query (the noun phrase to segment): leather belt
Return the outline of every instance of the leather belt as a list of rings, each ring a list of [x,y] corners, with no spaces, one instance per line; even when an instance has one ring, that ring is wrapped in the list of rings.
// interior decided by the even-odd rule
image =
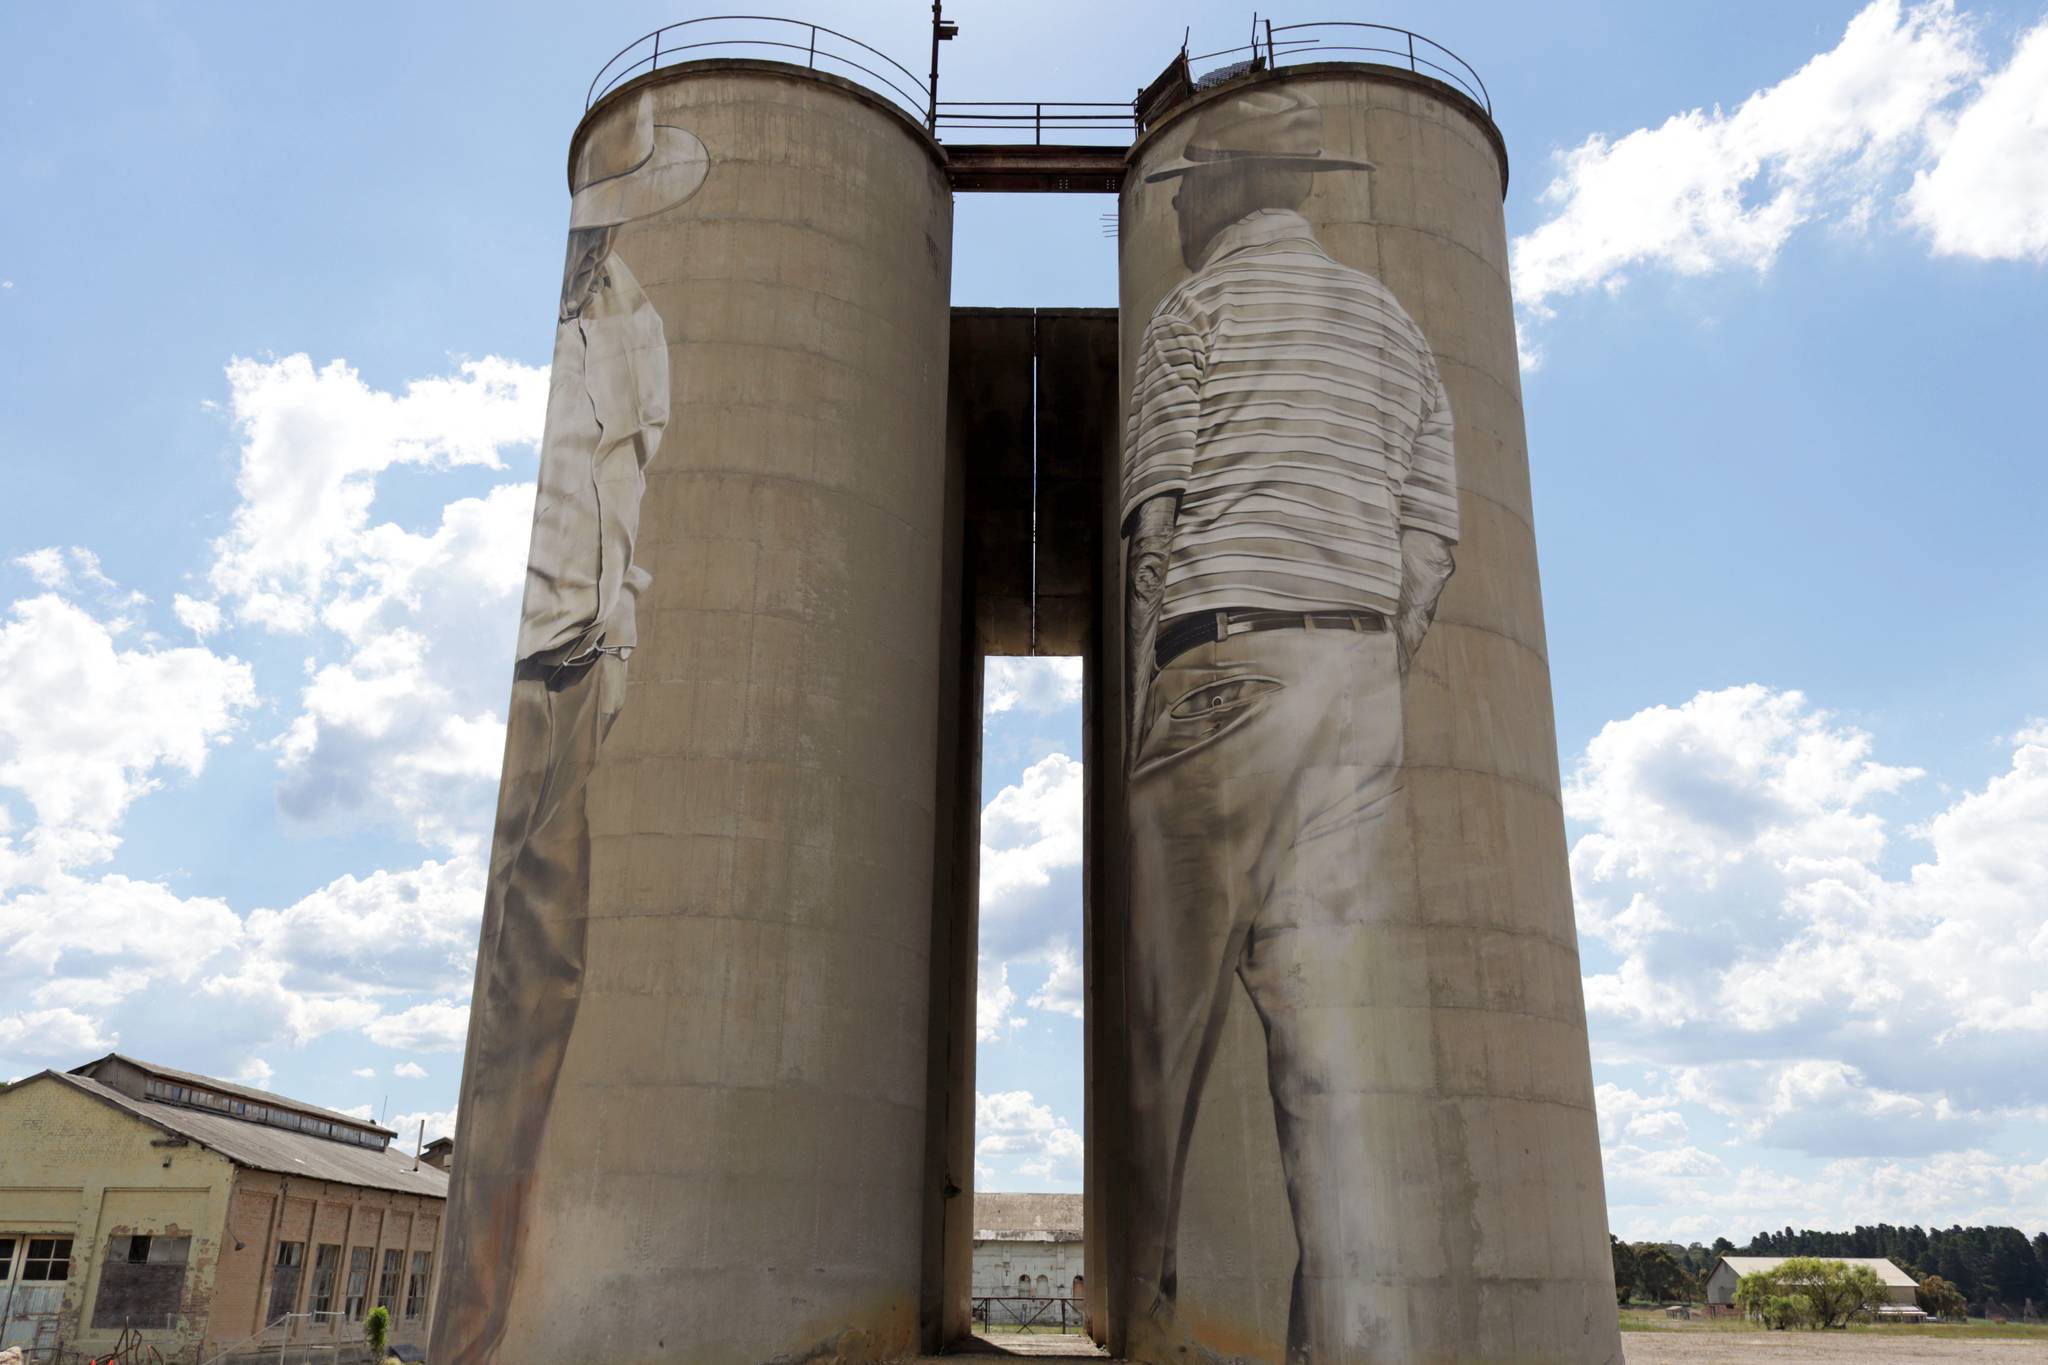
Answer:
[[[1389,628],[1386,616],[1373,611],[1294,613],[1271,610],[1194,612],[1163,623],[1156,638],[1156,656],[1160,668],[1194,647],[1246,632],[1280,629],[1332,629],[1375,633]]]

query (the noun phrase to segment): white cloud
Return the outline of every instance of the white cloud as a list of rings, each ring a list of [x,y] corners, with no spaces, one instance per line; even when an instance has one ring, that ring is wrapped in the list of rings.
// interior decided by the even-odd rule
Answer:
[[[258,1088],[268,1088],[275,1074],[274,1068],[266,1061],[260,1058],[250,1057],[236,1070],[235,1079],[245,1084]]]
[[[1880,760],[1875,739],[1789,692],[1750,686],[1703,693],[1680,705],[1652,707],[1601,729],[1566,780],[1566,808],[1575,830],[1571,861],[1581,931],[1595,959],[1584,984],[1596,1053],[1602,1064],[1651,1067],[1654,1087],[1599,1086],[1600,1123],[1620,1207],[1678,1207],[1689,1197],[1671,1183],[1706,1165],[1666,1144],[1687,1142],[1701,1113],[1754,1166],[1767,1150],[1863,1164],[1852,1169],[1908,1184],[1961,1152],[2019,1173],[1985,1186],[2040,1196],[2025,1174],[2043,1153],[1994,1149],[2027,1140],[2026,1113],[2048,1102],[2048,1081],[2036,1065],[2048,1031],[2048,726],[2025,726],[2014,736],[2011,766],[1913,826],[1892,810],[1913,794],[1917,770]],[[1850,1203],[1817,1212],[1761,1175],[1738,1179],[1750,1202],[1699,1206],[1745,1223],[1825,1225]],[[1931,1204],[1945,1223],[1986,1211],[1958,1198]],[[1892,850],[1903,838],[1918,845],[1910,860]]]
[[[977,1173],[986,1172],[993,1178],[992,1188],[999,1188],[1006,1177],[998,1162],[1014,1174],[1038,1181],[1036,1188],[1079,1181],[1082,1172],[1083,1142],[1078,1132],[1047,1105],[1038,1103],[1030,1091],[1019,1090],[976,1095],[975,1125]]]
[[[217,603],[210,600],[199,600],[182,593],[174,594],[173,609],[176,618],[201,640],[219,631],[223,624],[223,614]]]
[[[409,1150],[412,1145],[430,1143],[442,1137],[453,1137],[456,1130],[457,1110],[452,1108],[445,1111],[427,1111],[411,1112],[393,1116],[387,1125],[400,1135],[393,1145],[401,1150]]]
[[[1042,951],[1047,945],[1036,942],[1024,946],[1012,941],[1020,920],[1030,919],[1035,894],[1050,888],[1057,874],[1080,868],[1082,853],[1083,768],[1080,763],[1063,754],[1052,754],[1027,768],[1017,784],[1004,787],[983,809],[980,861],[980,900],[984,939],[996,939],[1006,952],[1023,946]]]
[[[371,1041],[383,1046],[410,1051],[438,1051],[461,1050],[467,1036],[469,1007],[466,1001],[436,1000],[369,1020],[361,1030]]]
[[[117,1036],[102,1035],[97,1021],[74,1009],[54,1008],[43,1010],[0,1015],[0,1056],[21,1057],[49,1060],[61,1065],[69,1065],[78,1056],[109,1051],[117,1045]]]
[[[361,1079],[374,1079],[378,1073],[374,1067],[353,1068],[350,1073],[354,1077]]]
[[[40,887],[0,901],[0,952],[16,975],[32,968],[53,977],[78,972],[105,983],[99,998],[130,993],[153,976],[186,981],[220,953],[231,951],[239,941],[241,923],[226,904],[218,899],[180,897],[162,884],[113,875],[91,880],[57,874]]]
[[[1597,133],[1557,157],[1557,173],[1542,195],[1548,217],[1513,243],[1514,291],[1528,318],[1548,317],[1557,298],[1591,290],[1619,291],[1638,270],[1700,276],[1731,269],[1766,272],[1797,229],[1818,222],[1852,234],[1880,226],[1918,228],[1937,254],[2048,261],[2048,22],[2024,35],[2003,67],[1989,73],[1971,21],[1957,14],[1952,0],[1874,0],[1851,19],[1837,44],[1779,82],[1747,96],[1733,109],[1693,109],[1613,139]],[[1543,349],[1518,328],[1525,371],[1540,365]]]
[[[2048,260],[2048,22],[2042,22],[2021,39],[2009,64],[1986,80],[1976,100],[1936,136],[1940,157],[1934,166],[1917,173],[1907,197],[1909,218],[1928,233],[1936,253],[1994,259]]]
[[[392,1074],[397,1077],[409,1079],[425,1079],[428,1075],[425,1069],[416,1063],[409,1061],[404,1061],[393,1067]]]
[[[1017,710],[1045,715],[1080,703],[1083,689],[1083,660],[1069,656],[991,656],[985,661],[984,684],[984,714],[991,715]]]
[[[423,530],[379,518],[382,482],[393,468],[501,472],[510,450],[529,460],[544,414],[546,370],[494,358],[464,363],[453,376],[416,380],[397,393],[374,389],[343,361],[317,368],[299,354],[271,362],[236,360],[228,367],[231,412],[243,444],[233,529],[214,544],[211,586],[240,620],[306,636],[309,652],[300,707],[277,742],[285,814],[316,825],[356,826],[365,818],[394,821],[430,849],[480,853],[503,745],[502,713],[532,512],[533,484],[513,481],[445,502]]]
[[[397,465],[501,467],[501,448],[536,441],[545,412],[546,371],[493,357],[462,363],[456,376],[414,380],[401,395],[374,390],[343,360],[316,369],[306,354],[266,362],[237,358],[227,366],[232,416],[242,441],[238,505],[230,532],[217,543],[211,582],[243,619],[294,632],[308,629],[337,588],[345,594],[379,576],[358,544],[371,527],[377,476]]]
[[[1084,981],[1080,958],[1070,943],[1062,940],[1053,950],[1049,974],[1039,990],[1030,997],[1027,1003],[1032,1007],[1081,1019],[1085,1017]]]
[[[23,847],[12,843],[0,823],[0,887],[48,879],[63,870],[109,858],[119,843],[115,830],[130,803],[159,784],[166,768],[197,776],[212,748],[225,741],[257,697],[248,665],[198,647],[169,649],[125,648],[118,638],[126,623],[105,621],[53,592],[14,602],[0,630],[0,786],[22,793],[36,818]]]
[[[484,870],[475,858],[455,858],[401,870],[380,870],[363,877],[345,875],[281,910],[259,909],[246,916],[245,943],[249,952],[290,967],[295,988],[308,992],[412,991],[450,994],[466,990],[472,978],[484,890]]]
[[[14,563],[28,572],[37,584],[46,589],[59,590],[69,585],[69,573],[65,566],[62,551],[59,547],[45,547],[22,554],[14,559]]]
[[[1734,111],[1694,109],[1612,141],[1597,133],[1561,157],[1559,173],[1542,195],[1553,216],[1514,243],[1515,288],[1522,305],[1539,311],[1555,296],[1595,287],[1620,287],[1630,269],[1653,266],[1695,276],[1730,267],[1766,269],[1795,228],[1819,215],[1864,212],[1892,174],[1925,150],[1930,122],[1979,69],[1967,31],[1949,0],[1931,0],[1903,10],[1897,0],[1875,0],[1851,20],[1839,43],[1776,85],[1748,96]]]
[[[978,1042],[1001,1042],[1024,1021],[1012,1015],[1016,1000],[1015,990],[1008,983],[1008,965],[1001,963],[991,964],[984,957],[978,965],[977,984],[976,1035]]]

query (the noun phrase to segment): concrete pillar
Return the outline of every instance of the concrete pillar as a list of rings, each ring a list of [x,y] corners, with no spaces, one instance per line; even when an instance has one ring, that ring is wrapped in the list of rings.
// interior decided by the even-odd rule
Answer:
[[[1173,199],[1183,180],[1147,177],[1180,164],[1207,111],[1242,100],[1255,122],[1238,154],[1312,155],[1346,170],[1310,170],[1299,212],[1330,259],[1380,280],[1426,337],[1454,417],[1459,528],[1455,574],[1400,690],[1406,737],[1396,831],[1382,855],[1355,869],[1383,910],[1367,927],[1348,1028],[1365,1041],[1355,1110],[1360,1206],[1344,1210],[1346,1345],[1314,1360],[1618,1362],[1604,1197],[1567,865],[1502,209],[1506,153],[1496,128],[1476,105],[1437,83],[1380,67],[1297,65],[1206,91],[1147,132],[1133,152],[1121,202],[1123,393],[1130,394],[1140,340],[1162,299],[1188,276]],[[1265,1038],[1243,985],[1230,982],[1231,1003],[1192,1133],[1178,1232],[1178,1296],[1172,1331],[1225,1359],[1279,1360],[1286,1348],[1297,1237],[1282,1176]],[[1149,1302],[1129,1299],[1145,1267],[1120,1266],[1115,1315],[1137,1359],[1165,1360],[1164,1336],[1144,1330]],[[1091,1129],[1091,1219],[1102,1216],[1108,1136]],[[1104,992],[1091,982],[1091,1026]],[[1124,603],[1112,576],[1112,615]]]
[[[647,570],[623,705],[588,778],[588,903],[544,906],[548,914],[586,916],[572,1022],[522,1195],[515,1280],[494,1304],[505,1325],[492,1359],[759,1365],[763,1360],[889,1360],[918,1347],[926,1147],[927,1045],[946,496],[945,418],[952,201],[936,146],[906,115],[845,81],[779,64],[721,60],[668,67],[609,93],[576,131],[571,167],[598,138],[625,143],[619,120],[652,117],[658,149],[702,143],[702,184],[664,208],[653,185],[610,238],[665,332],[669,410],[646,479],[633,565]],[[500,1085],[521,1050],[480,1036],[474,1024],[455,1172],[473,1170],[503,1135],[472,1122],[472,1099]],[[484,1200],[457,1194],[450,1234],[502,1240],[506,1227],[479,1227]]]

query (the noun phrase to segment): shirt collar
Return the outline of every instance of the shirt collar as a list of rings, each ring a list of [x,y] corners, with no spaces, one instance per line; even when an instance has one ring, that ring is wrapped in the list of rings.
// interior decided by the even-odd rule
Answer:
[[[1204,268],[1228,255],[1245,249],[1270,245],[1285,241],[1299,242],[1321,254],[1321,247],[1308,220],[1292,209],[1268,208],[1253,211],[1219,233],[1213,240],[1202,261]]]

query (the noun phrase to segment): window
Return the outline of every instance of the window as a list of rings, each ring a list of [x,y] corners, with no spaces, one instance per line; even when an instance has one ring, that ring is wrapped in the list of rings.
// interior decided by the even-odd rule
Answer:
[[[405,1309],[405,1319],[415,1320],[424,1316],[430,1276],[431,1253],[424,1251],[415,1251],[412,1255],[410,1275],[408,1279]]]
[[[395,1312],[397,1307],[403,1261],[403,1251],[396,1249],[387,1249],[384,1253],[383,1263],[378,1286],[377,1304]]]
[[[72,1238],[38,1238],[30,1237],[28,1241],[20,1279],[24,1282],[59,1282],[68,1280],[72,1249]]]
[[[316,1247],[314,1265],[307,1311],[316,1315],[324,1315],[332,1312],[342,1247],[334,1244],[322,1244]]]
[[[1048,1297],[1050,1293],[1050,1283],[1047,1276],[1041,1275],[1036,1278],[1035,1290],[1037,1297]]]
[[[161,1325],[182,1310],[186,1269],[191,1237],[156,1234],[118,1234],[110,1237],[98,1282],[91,1320],[93,1329],[104,1330]]]
[[[1020,1297],[1030,1296],[1031,1290],[1031,1277],[1027,1274],[1019,1276],[1018,1293]]]
[[[277,1246],[267,1321],[274,1322],[295,1310],[305,1247],[304,1242],[280,1241]]]
[[[349,1322],[360,1322],[366,1314],[366,1307],[373,1256],[372,1247],[358,1247],[351,1250],[346,1290],[344,1313]]]

